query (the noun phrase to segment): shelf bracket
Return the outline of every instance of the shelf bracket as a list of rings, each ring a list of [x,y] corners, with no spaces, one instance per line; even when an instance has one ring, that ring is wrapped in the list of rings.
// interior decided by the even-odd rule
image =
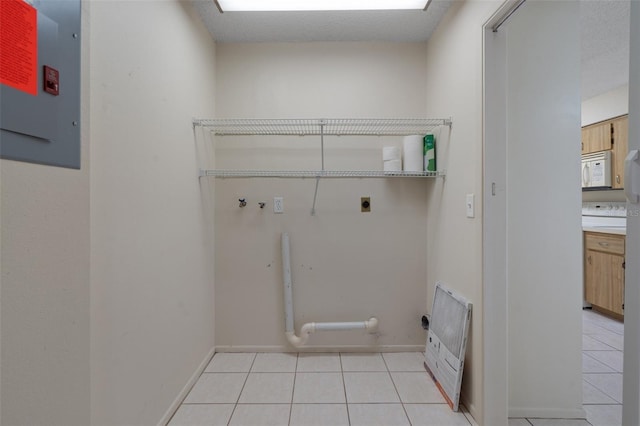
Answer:
[[[311,211],[311,216],[315,216],[316,211],[315,211],[317,196],[320,179],[320,176],[316,176],[316,181],[314,195],[313,199],[313,203]]]
[[[320,121],[320,132],[321,152],[321,170],[323,171],[325,170],[324,159],[324,132],[325,122],[327,122],[323,119],[321,120]]]
[[[326,122],[325,118],[319,121],[320,129],[320,139],[321,147],[320,145],[321,155],[321,172],[325,172],[324,149],[324,129]],[[311,216],[315,216],[316,212],[315,209],[317,200],[317,196],[320,179],[320,176],[316,176],[316,181],[312,207],[311,212]]]

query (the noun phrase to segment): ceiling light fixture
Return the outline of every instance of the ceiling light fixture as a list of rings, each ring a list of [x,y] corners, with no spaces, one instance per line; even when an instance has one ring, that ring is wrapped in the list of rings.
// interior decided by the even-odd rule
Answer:
[[[214,0],[218,8],[221,12],[242,11],[339,11],[362,10],[426,10],[427,7],[431,0]]]

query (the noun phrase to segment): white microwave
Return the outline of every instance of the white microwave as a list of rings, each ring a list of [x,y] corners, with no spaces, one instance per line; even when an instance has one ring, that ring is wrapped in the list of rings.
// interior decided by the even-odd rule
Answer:
[[[612,175],[611,164],[611,151],[603,151],[595,153],[582,155],[582,189],[602,189],[611,187],[611,179]]]

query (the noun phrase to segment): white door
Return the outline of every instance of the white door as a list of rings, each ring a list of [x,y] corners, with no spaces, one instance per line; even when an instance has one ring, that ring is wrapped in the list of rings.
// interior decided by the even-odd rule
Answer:
[[[538,417],[569,418],[584,417],[582,406],[582,381],[581,360],[582,294],[580,147],[580,70],[579,3],[575,1],[552,2],[527,0],[496,33],[491,32],[491,20],[485,30],[485,125],[483,250],[484,254],[485,340],[485,407],[487,424],[503,423],[506,410],[510,417]]]
[[[627,222],[625,292],[625,319],[623,379],[623,425],[640,425],[640,270],[640,208],[640,204],[628,202],[627,209],[628,213]],[[629,151],[640,150],[640,2],[632,0],[631,5],[630,67],[629,78]],[[625,189],[636,193],[640,193],[640,175],[638,162],[636,160],[629,181],[625,180]]]

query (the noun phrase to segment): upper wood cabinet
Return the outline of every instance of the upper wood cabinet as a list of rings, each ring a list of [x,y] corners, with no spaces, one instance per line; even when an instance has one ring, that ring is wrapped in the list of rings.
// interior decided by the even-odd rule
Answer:
[[[609,150],[612,148],[612,125],[611,121],[606,121],[586,126],[582,128],[582,154],[586,154],[600,151]]]
[[[612,120],[613,137],[612,160],[612,188],[616,189],[624,187],[624,161],[628,152],[628,116],[624,116]]]

